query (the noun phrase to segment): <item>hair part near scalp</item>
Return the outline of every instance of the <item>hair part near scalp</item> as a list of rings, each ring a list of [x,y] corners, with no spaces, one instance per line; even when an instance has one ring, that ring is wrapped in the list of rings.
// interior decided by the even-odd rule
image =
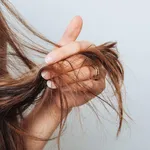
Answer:
[[[41,108],[44,103],[48,103],[51,105],[53,102],[53,94],[55,94],[55,90],[48,88],[45,80],[41,77],[41,73],[45,66],[40,65],[34,62],[29,57],[29,52],[34,52],[41,57],[45,58],[44,57],[49,51],[49,49],[33,40],[34,38],[38,38],[42,41],[48,44],[52,45],[56,47],[61,47],[61,45],[55,43],[49,40],[40,33],[36,31],[33,27],[29,26],[8,0],[0,0],[0,139],[1,143],[0,145],[0,149],[7,150],[25,150],[26,148],[23,137],[28,137],[35,140],[48,140],[50,139],[45,139],[31,135],[26,131],[22,127],[20,122],[24,121],[24,112],[33,104],[41,104]],[[118,128],[117,135],[118,136],[121,130],[122,124],[124,117],[125,112],[123,108],[122,93],[121,91],[124,79],[124,70],[122,65],[119,60],[118,52],[116,49],[116,43],[109,42],[98,46],[92,45],[88,51],[80,53],[90,59],[94,64],[98,64],[102,65],[107,74],[108,79],[117,101],[117,107],[114,106],[112,101],[107,101],[94,93],[89,88],[89,93],[99,98],[101,103],[106,107],[106,104],[113,109],[117,114],[119,118],[119,124]],[[61,82],[66,82],[59,77],[59,82],[55,83],[59,92],[61,108],[61,118],[60,129],[58,137],[58,144],[59,146],[59,141],[66,119],[63,118],[63,114],[64,104],[67,105],[67,102],[65,97],[65,93],[63,93],[61,87],[59,86]],[[62,73],[60,67],[57,68],[51,65],[51,70],[59,75]],[[84,88],[88,88],[84,85],[78,85]],[[57,63],[58,66],[61,64]]]

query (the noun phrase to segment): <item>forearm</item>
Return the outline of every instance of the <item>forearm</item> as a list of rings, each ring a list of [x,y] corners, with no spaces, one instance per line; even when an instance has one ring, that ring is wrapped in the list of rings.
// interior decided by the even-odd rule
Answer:
[[[47,139],[51,137],[53,133],[56,129],[60,123],[61,112],[59,108],[54,105],[52,106],[51,106],[47,109],[44,107],[38,111],[36,111],[37,109],[35,108],[25,120],[23,124],[24,129],[32,135],[36,136],[37,137]],[[27,145],[27,150],[30,149],[34,149],[39,150],[43,149],[47,142],[48,141],[36,141],[30,138],[26,138],[25,141],[26,147]]]

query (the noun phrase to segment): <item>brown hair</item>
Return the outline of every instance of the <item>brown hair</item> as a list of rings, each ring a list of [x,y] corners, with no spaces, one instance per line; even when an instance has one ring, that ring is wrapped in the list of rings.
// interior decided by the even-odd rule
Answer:
[[[36,38],[41,40],[47,44],[53,45],[57,47],[61,47],[61,46],[49,40],[41,34],[36,31],[23,20],[20,14],[19,14],[8,0],[0,0],[0,139],[1,143],[0,145],[0,149],[7,150],[25,150],[26,148],[24,144],[23,137],[22,135],[27,136],[36,140],[49,140],[47,139],[42,139],[31,135],[22,129],[20,123],[24,118],[23,113],[33,104],[38,103],[42,104],[46,101],[50,103],[53,101],[52,96],[56,90],[51,89],[47,87],[46,82],[41,76],[41,72],[46,66],[42,67],[29,58],[29,53],[32,52],[36,53],[36,56],[43,58],[50,51],[44,45],[40,44],[32,39]],[[87,52],[82,52],[81,54],[91,59],[94,64],[98,62],[101,64],[107,73],[107,77],[109,77],[110,83],[117,100],[118,105],[117,109],[111,101],[107,101],[98,96],[89,89],[89,92],[95,96],[97,96],[104,105],[106,104],[114,110],[118,114],[119,118],[119,125],[117,135],[118,135],[121,129],[123,118],[124,111],[123,108],[121,88],[123,83],[124,77],[124,71],[121,63],[118,58],[118,53],[116,49],[116,43],[109,42],[103,44],[99,46],[91,46]],[[61,93],[61,88],[58,84],[62,82],[61,77],[59,82],[55,83],[59,91],[60,100],[62,115],[61,113],[60,134],[62,130],[66,119],[66,117],[63,122],[63,104],[66,103],[65,97],[65,93]],[[58,66],[57,70],[51,64],[51,70],[58,74],[62,73]],[[79,85],[85,88],[88,88],[83,85]]]

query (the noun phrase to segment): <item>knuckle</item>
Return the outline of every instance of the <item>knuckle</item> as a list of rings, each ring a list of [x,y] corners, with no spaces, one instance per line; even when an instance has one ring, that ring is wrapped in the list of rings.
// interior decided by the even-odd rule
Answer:
[[[102,77],[105,78],[106,78],[107,73],[106,69],[102,66],[101,67],[102,72],[101,70],[102,74]]]
[[[106,80],[103,79],[99,80],[99,81],[95,83],[95,88],[93,88],[93,93],[94,91],[96,95],[97,93],[97,95],[101,93],[105,90],[106,86],[105,81]]]
[[[81,48],[81,46],[79,42],[78,41],[74,41],[73,44],[76,52],[79,52]]]
[[[81,71],[79,68],[79,72],[77,72],[79,76],[79,77],[87,79],[91,79],[92,77],[92,72],[91,67],[87,66],[84,66]]]
[[[88,57],[82,54],[79,55],[81,55],[79,60],[86,65],[92,65],[93,64],[92,60]]]
[[[91,80],[92,81],[88,83],[90,84],[88,85],[90,89],[94,89],[94,85],[95,85],[93,81]]]
[[[93,72],[93,68],[90,66],[87,67],[87,72],[89,76],[90,79],[93,78],[94,73]]]

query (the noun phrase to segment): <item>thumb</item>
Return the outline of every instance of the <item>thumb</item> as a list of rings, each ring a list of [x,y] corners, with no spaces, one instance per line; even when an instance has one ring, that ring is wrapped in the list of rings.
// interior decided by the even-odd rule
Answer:
[[[71,42],[76,40],[80,33],[83,25],[83,21],[81,17],[79,16],[75,16],[71,21],[68,26],[62,37],[58,43],[59,45],[63,46]]]

